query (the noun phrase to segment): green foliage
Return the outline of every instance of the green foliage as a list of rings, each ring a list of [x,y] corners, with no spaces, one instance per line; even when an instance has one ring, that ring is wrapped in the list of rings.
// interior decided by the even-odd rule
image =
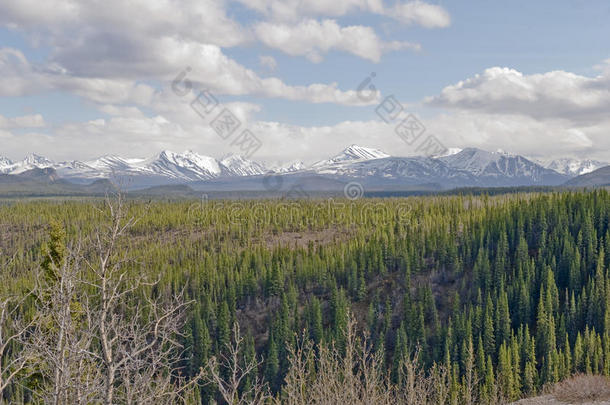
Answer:
[[[370,343],[398,383],[400,362],[420,350],[419,363],[428,369],[441,365],[450,368],[453,389],[462,392],[467,364],[474,363],[479,398],[491,400],[499,390],[512,399],[538,392],[543,386],[577,372],[610,374],[610,194],[601,191],[483,196],[423,197],[332,203],[324,201],[245,201],[238,204],[213,200],[194,214],[190,202],[129,203],[130,214],[141,218],[123,245],[136,260],[132,270],[161,277],[161,287],[176,292],[183,288],[194,301],[184,335],[184,370],[191,377],[212,356],[224,350],[231,338],[231,326],[236,320],[247,333],[245,357],[265,357],[258,374],[277,392],[281,391],[289,350],[304,330],[315,347],[332,342],[340,352],[344,349],[349,310],[355,314],[362,332],[370,334]],[[66,242],[90,233],[99,223],[98,202],[41,202],[17,203],[0,207],[0,224],[9,224],[0,241],[1,250],[16,254],[11,272],[17,276],[1,287],[7,292],[19,292],[33,282],[30,270],[40,264],[50,278],[65,256]],[[215,396],[209,388],[200,396],[205,404]],[[9,395],[26,395],[14,386]],[[243,390],[253,382],[245,380]]]

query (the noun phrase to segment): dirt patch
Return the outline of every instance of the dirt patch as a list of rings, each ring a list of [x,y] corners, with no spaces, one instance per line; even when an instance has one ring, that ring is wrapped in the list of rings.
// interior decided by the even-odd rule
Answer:
[[[526,399],[514,403],[511,405],[572,405],[576,404],[583,405],[610,405],[610,401],[581,402],[566,402],[560,401],[551,395],[547,395],[534,398]]]
[[[566,405],[570,404],[593,405],[610,405],[610,378],[603,376],[578,375],[557,384],[551,389],[549,395],[529,399],[525,399],[515,403],[515,405]]]
[[[268,248],[272,248],[278,245],[289,247],[307,247],[311,241],[314,245],[314,246],[331,244],[331,243],[349,240],[354,233],[354,231],[346,228],[329,228],[323,230],[313,231],[291,232],[278,232],[277,234],[271,233],[264,235],[262,239],[264,243]]]

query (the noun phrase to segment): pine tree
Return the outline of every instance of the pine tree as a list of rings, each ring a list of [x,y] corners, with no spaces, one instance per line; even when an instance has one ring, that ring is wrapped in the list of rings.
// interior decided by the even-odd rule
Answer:
[[[57,269],[62,266],[63,262],[66,257],[67,252],[66,243],[66,232],[63,226],[56,219],[50,220],[49,241],[43,246],[42,255],[43,259],[42,260],[41,267],[44,275],[49,281],[53,282],[57,281]]]

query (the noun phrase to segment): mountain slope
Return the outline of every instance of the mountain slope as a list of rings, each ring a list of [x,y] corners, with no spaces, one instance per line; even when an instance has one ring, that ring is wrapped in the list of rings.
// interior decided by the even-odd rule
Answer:
[[[225,176],[249,176],[262,175],[267,171],[263,165],[249,160],[237,155],[229,155],[220,161],[220,166],[222,170],[222,174]]]
[[[356,145],[351,145],[337,155],[329,159],[323,160],[313,164],[311,168],[319,172],[326,170],[330,170],[341,165],[348,164],[355,162],[387,158],[391,156],[377,149],[363,147]]]
[[[181,154],[168,151],[163,151],[157,156],[149,160],[142,162],[138,167],[145,171],[150,171],[154,174],[174,179],[187,180],[196,180],[213,178],[220,174],[221,170],[217,160],[211,157],[200,155],[191,151],[187,151]]]
[[[610,166],[607,166],[596,170],[590,173],[579,176],[568,181],[565,185],[569,187],[595,187],[610,186]]]
[[[0,195],[5,196],[34,196],[79,195],[102,194],[109,188],[104,186],[111,184],[106,180],[100,180],[89,185],[79,186],[60,178],[54,168],[46,167],[48,168],[36,168],[24,171],[17,174],[0,174]]]
[[[440,158],[439,160],[443,161],[450,167],[454,169],[467,171],[477,177],[481,185],[492,185],[498,183],[508,186],[531,185],[559,185],[566,181],[568,177],[553,170],[544,167],[519,155],[512,155],[502,152],[489,152],[474,148],[467,148],[456,154]]]

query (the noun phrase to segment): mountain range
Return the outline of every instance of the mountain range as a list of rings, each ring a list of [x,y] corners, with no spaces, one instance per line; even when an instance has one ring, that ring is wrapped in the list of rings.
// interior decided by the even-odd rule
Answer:
[[[45,170],[46,183],[60,180],[66,184],[87,185],[103,179],[120,180],[132,189],[142,189],[146,187],[186,184],[196,190],[217,190],[232,191],[245,190],[262,191],[269,190],[269,176],[277,177],[273,182],[280,180],[282,188],[307,187],[314,189],[331,189],[352,181],[357,181],[367,190],[373,191],[414,189],[441,190],[464,187],[554,186],[563,184],[580,175],[587,175],[609,164],[592,160],[561,159],[547,162],[541,162],[500,151],[492,152],[474,148],[454,150],[450,154],[440,157],[396,157],[377,149],[351,145],[338,154],[310,165],[294,162],[284,166],[272,167],[235,155],[231,155],[218,159],[191,151],[180,153],[165,151],[149,158],[127,158],[111,155],[88,161],[74,161],[54,162],[42,156],[31,154],[16,163],[0,156],[0,184],[15,183],[14,177],[41,176],[36,170]]]

